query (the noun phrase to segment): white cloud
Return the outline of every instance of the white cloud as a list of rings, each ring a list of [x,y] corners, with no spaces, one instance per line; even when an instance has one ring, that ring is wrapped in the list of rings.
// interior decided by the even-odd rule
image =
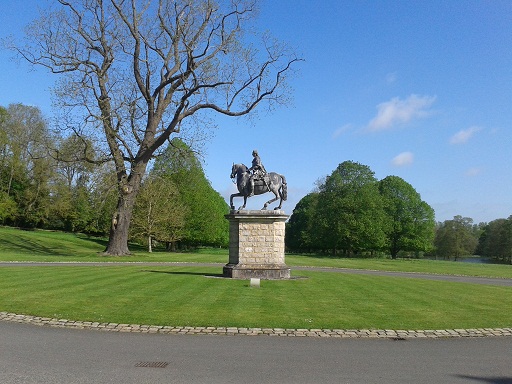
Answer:
[[[392,159],[392,164],[395,166],[400,167],[407,166],[412,164],[414,160],[414,156],[412,152],[403,152],[398,155]]]
[[[412,120],[426,117],[431,114],[430,107],[436,100],[436,96],[421,96],[413,94],[403,100],[397,97],[377,105],[377,116],[370,121],[367,128],[371,131],[379,131],[392,128],[394,125],[406,123]]]
[[[463,144],[467,142],[475,133],[481,130],[481,128],[476,126],[473,126],[465,130],[461,130],[452,136],[450,140],[450,144]]]
[[[342,135],[344,133],[349,130],[353,127],[352,124],[347,124],[335,130],[332,135],[332,138],[335,139]]]

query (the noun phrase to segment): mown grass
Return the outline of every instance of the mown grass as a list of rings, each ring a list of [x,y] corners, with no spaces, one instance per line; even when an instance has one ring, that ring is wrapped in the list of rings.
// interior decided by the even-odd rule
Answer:
[[[512,324],[512,288],[400,278],[382,277],[306,271],[300,271],[300,275],[308,278],[285,281],[262,281],[261,288],[251,288],[247,281],[215,278],[219,268],[205,267],[149,267],[137,266],[67,267],[0,267],[0,310],[10,312],[87,321],[185,326],[216,326],[350,329],[354,328],[391,329],[426,329],[507,327]]]
[[[225,262],[227,258],[227,250],[210,249],[184,253],[177,253],[165,252],[161,248],[151,253],[147,252],[145,248],[137,244],[130,244],[131,255],[120,257],[108,257],[103,254],[107,244],[107,239],[80,234],[74,234],[55,231],[33,230],[29,231],[6,227],[0,227],[0,261],[23,261],[46,262],[78,261],[111,262],[119,261],[130,262],[148,261],[153,262],[167,261],[171,262],[178,261],[201,262]]]
[[[49,231],[26,231],[5,227],[0,227],[0,261],[54,261],[135,262],[193,262],[226,263],[228,259],[228,250],[207,248],[195,250],[192,252],[172,253],[159,250],[149,254],[142,246],[131,244],[132,255],[123,257],[107,257],[102,254],[107,244],[107,239],[103,238],[90,237],[82,234],[73,234]],[[477,264],[447,261],[412,259],[402,259],[394,260],[381,258],[376,259],[339,258],[292,254],[286,256],[286,263],[290,266],[313,266],[409,272],[492,277],[512,278],[512,265]]]
[[[87,321],[186,326],[226,326],[249,327],[311,328],[429,329],[507,327],[512,326],[512,287],[485,286],[473,284],[310,271],[294,271],[292,275],[306,278],[286,281],[262,281],[260,289],[250,288],[247,281],[216,278],[222,271],[221,267],[205,267],[123,265],[89,266],[85,265],[45,267],[15,266],[0,267],[0,311]],[[106,240],[50,231],[23,231],[0,227],[0,261],[174,261],[227,263],[227,250],[202,249],[189,253],[148,253],[135,246],[133,256],[118,258],[101,256]],[[475,264],[422,260],[355,259],[324,258],[302,255],[288,255],[285,262],[292,266],[301,265],[483,276],[512,277],[512,266]]]
[[[404,272],[411,272],[468,276],[512,278],[512,265],[470,263],[439,260],[417,259],[398,259],[394,260],[386,258],[370,258],[366,259],[362,258],[337,258],[302,255],[288,255],[286,258],[286,263],[291,266],[316,266],[342,268]]]

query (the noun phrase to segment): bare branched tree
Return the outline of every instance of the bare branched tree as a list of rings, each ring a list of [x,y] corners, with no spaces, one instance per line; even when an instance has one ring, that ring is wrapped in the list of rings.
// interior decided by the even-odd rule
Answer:
[[[287,101],[286,80],[298,58],[289,52],[286,47],[265,34],[257,35],[250,33],[249,22],[257,15],[256,0],[155,0],[58,0],[58,8],[47,11],[28,28],[25,44],[15,44],[11,47],[30,63],[46,67],[53,73],[62,75],[55,92],[57,104],[81,121],[80,126],[95,129],[105,146],[106,160],[114,162],[118,183],[119,201],[112,219],[112,228],[106,253],[112,255],[128,255],[128,232],[134,203],[149,161],[172,135],[179,133],[185,123],[192,117],[208,111],[230,116],[248,115],[264,100],[271,106]],[[75,134],[86,131],[75,127]]]

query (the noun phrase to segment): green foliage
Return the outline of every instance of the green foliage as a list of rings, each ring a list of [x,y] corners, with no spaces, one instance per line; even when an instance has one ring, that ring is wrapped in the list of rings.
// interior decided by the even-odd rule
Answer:
[[[422,201],[420,196],[411,185],[399,177],[395,176],[388,176],[379,182],[379,190],[382,198],[385,215],[386,248],[393,259],[395,259],[400,251],[418,252],[431,250],[433,244],[435,224],[434,211],[426,202]]]
[[[384,215],[378,188],[377,181],[369,167],[350,161],[346,161],[338,166],[320,187],[315,213],[311,226],[315,228],[315,243],[325,250],[330,250],[334,254],[340,251],[348,255],[357,254],[363,252],[370,252],[381,248],[384,243],[384,232],[382,227]]]
[[[52,138],[40,110],[35,107],[31,107],[20,104],[12,104],[2,111],[0,122],[0,192],[7,196],[4,200],[16,203],[19,215],[12,215],[12,208],[9,215],[4,215],[3,222],[28,227],[35,227],[45,225],[48,221],[48,215],[50,203],[48,196],[53,169],[52,164],[52,159],[48,157],[46,149]]]
[[[478,238],[475,234],[473,223],[473,219],[460,216],[456,216],[451,220],[446,220],[437,227],[434,243],[436,248],[436,255],[448,259],[452,257],[456,260],[460,257],[474,254],[478,243]]]
[[[507,263],[512,264],[512,215],[507,219],[499,219],[492,221],[483,227],[483,230],[479,239],[477,253],[483,256],[493,258]]]
[[[138,196],[134,209],[132,220],[131,231],[132,237],[147,243],[149,252],[152,252],[152,241],[153,239],[163,242],[176,242],[182,238],[185,221],[186,208],[181,203],[177,187],[170,178],[161,178],[157,176],[151,176],[144,181]]]
[[[98,151],[90,140],[76,133],[63,137],[51,135],[38,108],[15,104],[6,108],[0,108],[0,223],[29,228],[43,228],[105,235],[109,233],[118,198],[118,181],[111,163],[103,164],[98,159]],[[165,177],[150,177],[143,188],[134,221],[138,223],[131,235],[146,242],[149,236],[165,242],[175,242],[180,240],[189,245],[228,245],[227,221],[222,216],[229,211],[223,198],[212,189],[195,154],[182,141],[174,140],[161,159],[156,162],[154,176],[162,173]],[[151,205],[165,220],[153,218],[152,228],[142,230],[140,214]],[[156,193],[162,197],[155,196],[151,203],[148,196]]]
[[[182,141],[178,139],[173,139],[165,151],[157,160],[151,173],[163,178],[168,178],[175,184],[180,196],[177,202],[186,208],[185,223],[183,230],[182,243],[188,245],[219,245],[226,246],[228,242],[228,223],[223,216],[229,212],[229,207],[220,194],[214,190],[205,175],[201,165],[194,152]]]
[[[3,191],[0,191],[0,223],[4,223],[7,221],[14,221],[18,214],[18,210],[17,205],[13,198]]]
[[[417,253],[431,250],[435,225],[433,208],[421,200],[420,196],[409,183],[396,176],[389,176],[378,182],[372,170],[367,166],[351,161],[344,161],[319,186],[319,192],[308,195],[298,203],[289,221],[286,243],[289,249],[305,251],[330,251],[335,255],[340,252],[347,255],[376,254],[384,249],[395,259],[400,251]]]
[[[289,220],[286,224],[286,239],[285,237],[286,246],[290,249],[308,251],[315,250],[319,248],[315,241],[315,233],[314,218],[318,201],[319,193],[314,192],[307,195],[297,203]]]

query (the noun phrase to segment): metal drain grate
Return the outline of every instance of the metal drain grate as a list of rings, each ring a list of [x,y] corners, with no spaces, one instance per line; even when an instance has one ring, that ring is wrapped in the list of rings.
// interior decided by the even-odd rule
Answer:
[[[390,340],[395,341],[407,341],[407,339],[403,337],[391,337]]]
[[[135,364],[135,367],[156,368],[165,368],[170,364],[167,362],[139,362]]]

